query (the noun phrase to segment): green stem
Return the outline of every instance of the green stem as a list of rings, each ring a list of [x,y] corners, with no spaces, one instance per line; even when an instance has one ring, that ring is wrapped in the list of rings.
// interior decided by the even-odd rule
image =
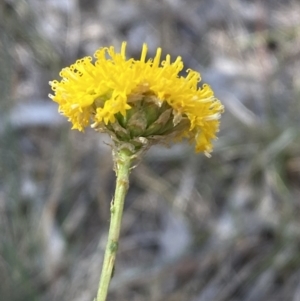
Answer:
[[[121,150],[115,154],[116,175],[117,175],[115,194],[114,198],[111,204],[111,216],[109,232],[108,237],[104,258],[100,280],[97,296],[97,301],[105,301],[107,296],[109,285],[111,280],[115,262],[118,245],[121,223],[123,211],[125,195],[126,195],[129,185],[129,175],[130,171],[131,161],[132,154],[125,150]]]

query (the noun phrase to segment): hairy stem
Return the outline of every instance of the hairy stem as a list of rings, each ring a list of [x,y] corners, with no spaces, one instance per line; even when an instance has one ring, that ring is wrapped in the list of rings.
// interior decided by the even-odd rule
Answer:
[[[115,262],[118,245],[121,223],[123,211],[125,197],[129,186],[129,177],[131,162],[131,154],[126,150],[121,150],[115,154],[115,165],[117,178],[116,182],[116,186],[114,198],[111,203],[111,217],[108,238],[104,258],[100,280],[97,296],[97,301],[105,301],[108,293],[109,285],[111,280]]]

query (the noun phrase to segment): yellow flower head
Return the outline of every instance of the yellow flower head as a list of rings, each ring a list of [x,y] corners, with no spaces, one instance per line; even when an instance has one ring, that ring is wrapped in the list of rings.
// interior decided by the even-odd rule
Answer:
[[[113,47],[96,50],[94,61],[91,57],[86,57],[77,61],[69,67],[63,69],[60,73],[62,80],[49,82],[55,94],[48,97],[59,104],[59,110],[73,124],[73,128],[82,131],[91,124],[95,129],[109,133],[116,144],[129,144],[136,150],[161,141],[179,140],[185,137],[195,144],[196,152],[202,151],[208,154],[212,151],[212,141],[216,136],[219,126],[219,119],[224,107],[215,97],[210,87],[206,84],[199,88],[200,74],[188,68],[186,77],[178,75],[184,66],[180,56],[172,63],[169,54],[161,63],[161,48],[158,48],[154,59],[146,60],[147,44],[143,46],[140,60],[126,59],[125,53],[126,43],[122,42],[121,53],[116,53]]]

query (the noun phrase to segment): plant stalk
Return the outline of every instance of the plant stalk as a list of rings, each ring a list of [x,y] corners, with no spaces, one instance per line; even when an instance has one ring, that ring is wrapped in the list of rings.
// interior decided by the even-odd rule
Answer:
[[[129,185],[129,178],[132,154],[127,151],[123,149],[118,152],[114,154],[115,166],[117,179],[116,180],[116,185],[114,198],[111,203],[110,211],[111,215],[108,237],[101,274],[97,296],[97,301],[105,301],[107,297],[109,286],[112,276],[114,268],[120,232],[121,222],[123,213],[124,201]]]

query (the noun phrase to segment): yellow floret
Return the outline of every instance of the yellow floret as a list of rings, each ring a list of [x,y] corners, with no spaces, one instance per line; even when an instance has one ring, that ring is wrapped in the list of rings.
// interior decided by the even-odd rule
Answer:
[[[95,61],[90,57],[86,57],[77,61],[69,67],[63,69],[60,73],[62,80],[49,82],[55,95],[50,95],[53,101],[58,103],[60,113],[66,116],[73,125],[73,129],[83,130],[90,125],[111,131],[115,122],[119,122],[121,116],[128,119],[127,114],[142,104],[144,112],[148,112],[147,106],[151,103],[156,105],[158,109],[164,104],[166,109],[172,108],[171,116],[173,125],[177,130],[175,135],[171,135],[172,139],[176,141],[185,138],[194,143],[196,152],[202,151],[208,154],[212,151],[212,141],[216,136],[219,126],[220,115],[223,111],[223,106],[219,100],[215,98],[212,90],[207,84],[199,88],[198,84],[201,78],[198,72],[188,69],[186,77],[178,75],[184,66],[180,56],[173,63],[169,54],[161,63],[161,48],[158,48],[154,59],[146,59],[147,53],[147,45],[143,45],[140,60],[126,59],[126,43],[122,42],[121,53],[116,53],[113,47],[98,49],[94,55]],[[171,133],[170,124],[165,121],[164,126],[168,126],[168,131],[151,132],[151,137],[162,135]],[[150,132],[147,128],[151,125],[147,122],[141,135]],[[181,128],[177,126],[183,119],[188,120]],[[126,121],[123,125],[126,131]]]

